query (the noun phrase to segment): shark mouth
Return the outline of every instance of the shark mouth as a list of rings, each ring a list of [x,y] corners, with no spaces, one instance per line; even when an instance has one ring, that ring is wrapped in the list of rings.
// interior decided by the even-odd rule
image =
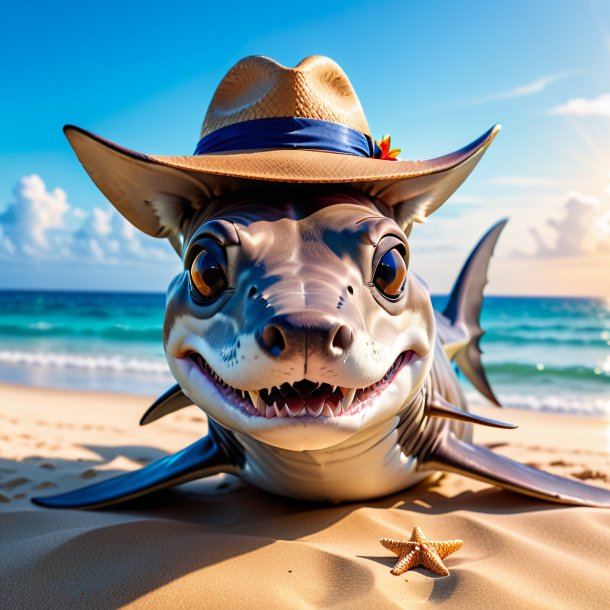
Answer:
[[[192,352],[188,356],[228,402],[248,415],[255,417],[263,417],[267,419],[293,417],[338,417],[355,415],[364,409],[373,405],[378,396],[387,388],[401,368],[414,360],[417,356],[413,350],[407,350],[399,355],[383,377],[378,381],[364,388],[349,388],[312,381],[305,379],[291,384],[287,383],[269,388],[246,391],[235,388],[224,381],[198,353]]]

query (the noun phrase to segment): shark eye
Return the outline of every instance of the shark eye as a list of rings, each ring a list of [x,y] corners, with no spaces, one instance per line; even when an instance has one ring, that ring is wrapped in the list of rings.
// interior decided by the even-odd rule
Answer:
[[[204,300],[210,300],[217,296],[220,292],[226,288],[228,283],[226,273],[220,262],[207,250],[201,250],[192,263],[190,270],[191,281],[197,295]]]
[[[394,300],[400,297],[404,290],[406,282],[407,273],[407,269],[403,254],[402,255],[397,246],[388,251],[380,258],[374,273],[373,280],[373,284],[387,299]]]

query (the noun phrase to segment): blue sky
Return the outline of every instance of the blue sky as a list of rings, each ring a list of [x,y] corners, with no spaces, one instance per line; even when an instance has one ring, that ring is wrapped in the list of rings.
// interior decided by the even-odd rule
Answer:
[[[435,292],[448,290],[462,258],[479,235],[497,218],[512,217],[493,265],[491,293],[608,294],[610,251],[610,2],[539,1],[535,2],[309,2],[306,6],[287,3],[106,2],[102,4],[22,2],[0,5],[1,80],[0,116],[0,282],[6,287],[163,290],[178,266],[168,248],[125,227],[79,165],[60,129],[64,123],[74,123],[138,151],[163,154],[191,154],[210,98],[224,74],[240,57],[261,53],[289,66],[310,54],[329,55],[343,67],[357,90],[375,138],[390,132],[394,144],[402,148],[401,158],[431,158],[462,147],[498,121],[505,127],[473,175],[450,202],[413,233],[414,261]],[[61,232],[79,236],[79,243],[108,240],[94,250],[64,244]]]

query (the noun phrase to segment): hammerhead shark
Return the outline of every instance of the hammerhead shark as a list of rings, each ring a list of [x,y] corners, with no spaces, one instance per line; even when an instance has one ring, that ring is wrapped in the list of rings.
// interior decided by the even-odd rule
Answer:
[[[515,427],[470,413],[454,367],[458,368],[486,398],[497,404],[481,363],[479,320],[488,265],[505,220],[498,222],[483,237],[463,266],[444,311],[435,313],[426,283],[412,270],[409,243],[410,230],[446,202],[474,168],[500,128],[495,126],[469,145],[453,153],[427,161],[400,160],[388,137],[374,141],[360,102],[346,74],[329,57],[309,56],[292,69],[261,55],[242,58],[223,78],[208,107],[194,156],[146,155],[126,149],[75,126],[65,126],[66,136],[93,181],[126,219],[148,235],[168,239],[184,265],[168,288],[163,337],[166,359],[177,382],[143,416],[142,425],[194,403],[208,418],[208,434],[185,449],[138,470],[65,493],[33,500],[41,506],[61,508],[102,508],[201,477],[230,472],[263,489],[288,497],[335,502],[366,500],[407,489],[440,471],[455,472],[546,500],[571,504],[610,506],[610,491],[544,473],[502,457],[472,442],[473,425]]]
[[[426,284],[412,269],[408,235],[414,218],[400,205],[393,207],[348,185],[252,183],[210,199],[204,208],[182,203],[181,214],[172,213],[171,204],[138,209],[140,225],[160,223],[183,261],[182,269],[169,286],[163,332],[166,357],[177,383],[154,403],[140,421],[145,425],[188,405],[197,405],[208,417],[208,434],[183,450],[144,467],[67,493],[33,499],[40,506],[59,508],[103,508],[166,488],[219,473],[231,473],[267,491],[294,498],[335,502],[360,501],[399,492],[441,471],[458,473],[537,498],[567,504],[610,507],[610,491],[555,476],[508,459],[472,442],[473,425],[516,427],[470,413],[454,367],[458,368],[489,401],[499,404],[485,376],[479,344],[483,332],[479,321],[489,261],[506,220],[499,221],[482,237],[463,266],[443,312],[434,311]]]

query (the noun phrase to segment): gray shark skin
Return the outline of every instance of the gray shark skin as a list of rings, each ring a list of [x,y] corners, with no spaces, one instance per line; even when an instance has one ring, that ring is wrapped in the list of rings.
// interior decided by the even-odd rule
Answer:
[[[410,269],[408,237],[412,220],[348,186],[268,185],[243,188],[221,196],[202,209],[185,207],[179,214],[150,207],[149,213],[181,238],[171,241],[185,264],[168,289],[163,337],[168,363],[178,383],[153,404],[141,420],[143,425],[193,403],[208,415],[209,435],[182,451],[138,470],[56,496],[34,498],[36,505],[57,508],[98,508],[110,506],[157,490],[221,472],[232,473],[265,490],[290,497],[335,502],[366,500],[403,490],[439,471],[455,472],[531,496],[560,503],[610,507],[610,491],[538,471],[495,454],[472,442],[473,424],[515,427],[469,413],[452,361],[485,397],[497,403],[483,370],[478,344],[482,333],[479,320],[488,265],[505,220],[492,227],[475,247],[460,274],[444,312],[434,312],[426,284]]]

